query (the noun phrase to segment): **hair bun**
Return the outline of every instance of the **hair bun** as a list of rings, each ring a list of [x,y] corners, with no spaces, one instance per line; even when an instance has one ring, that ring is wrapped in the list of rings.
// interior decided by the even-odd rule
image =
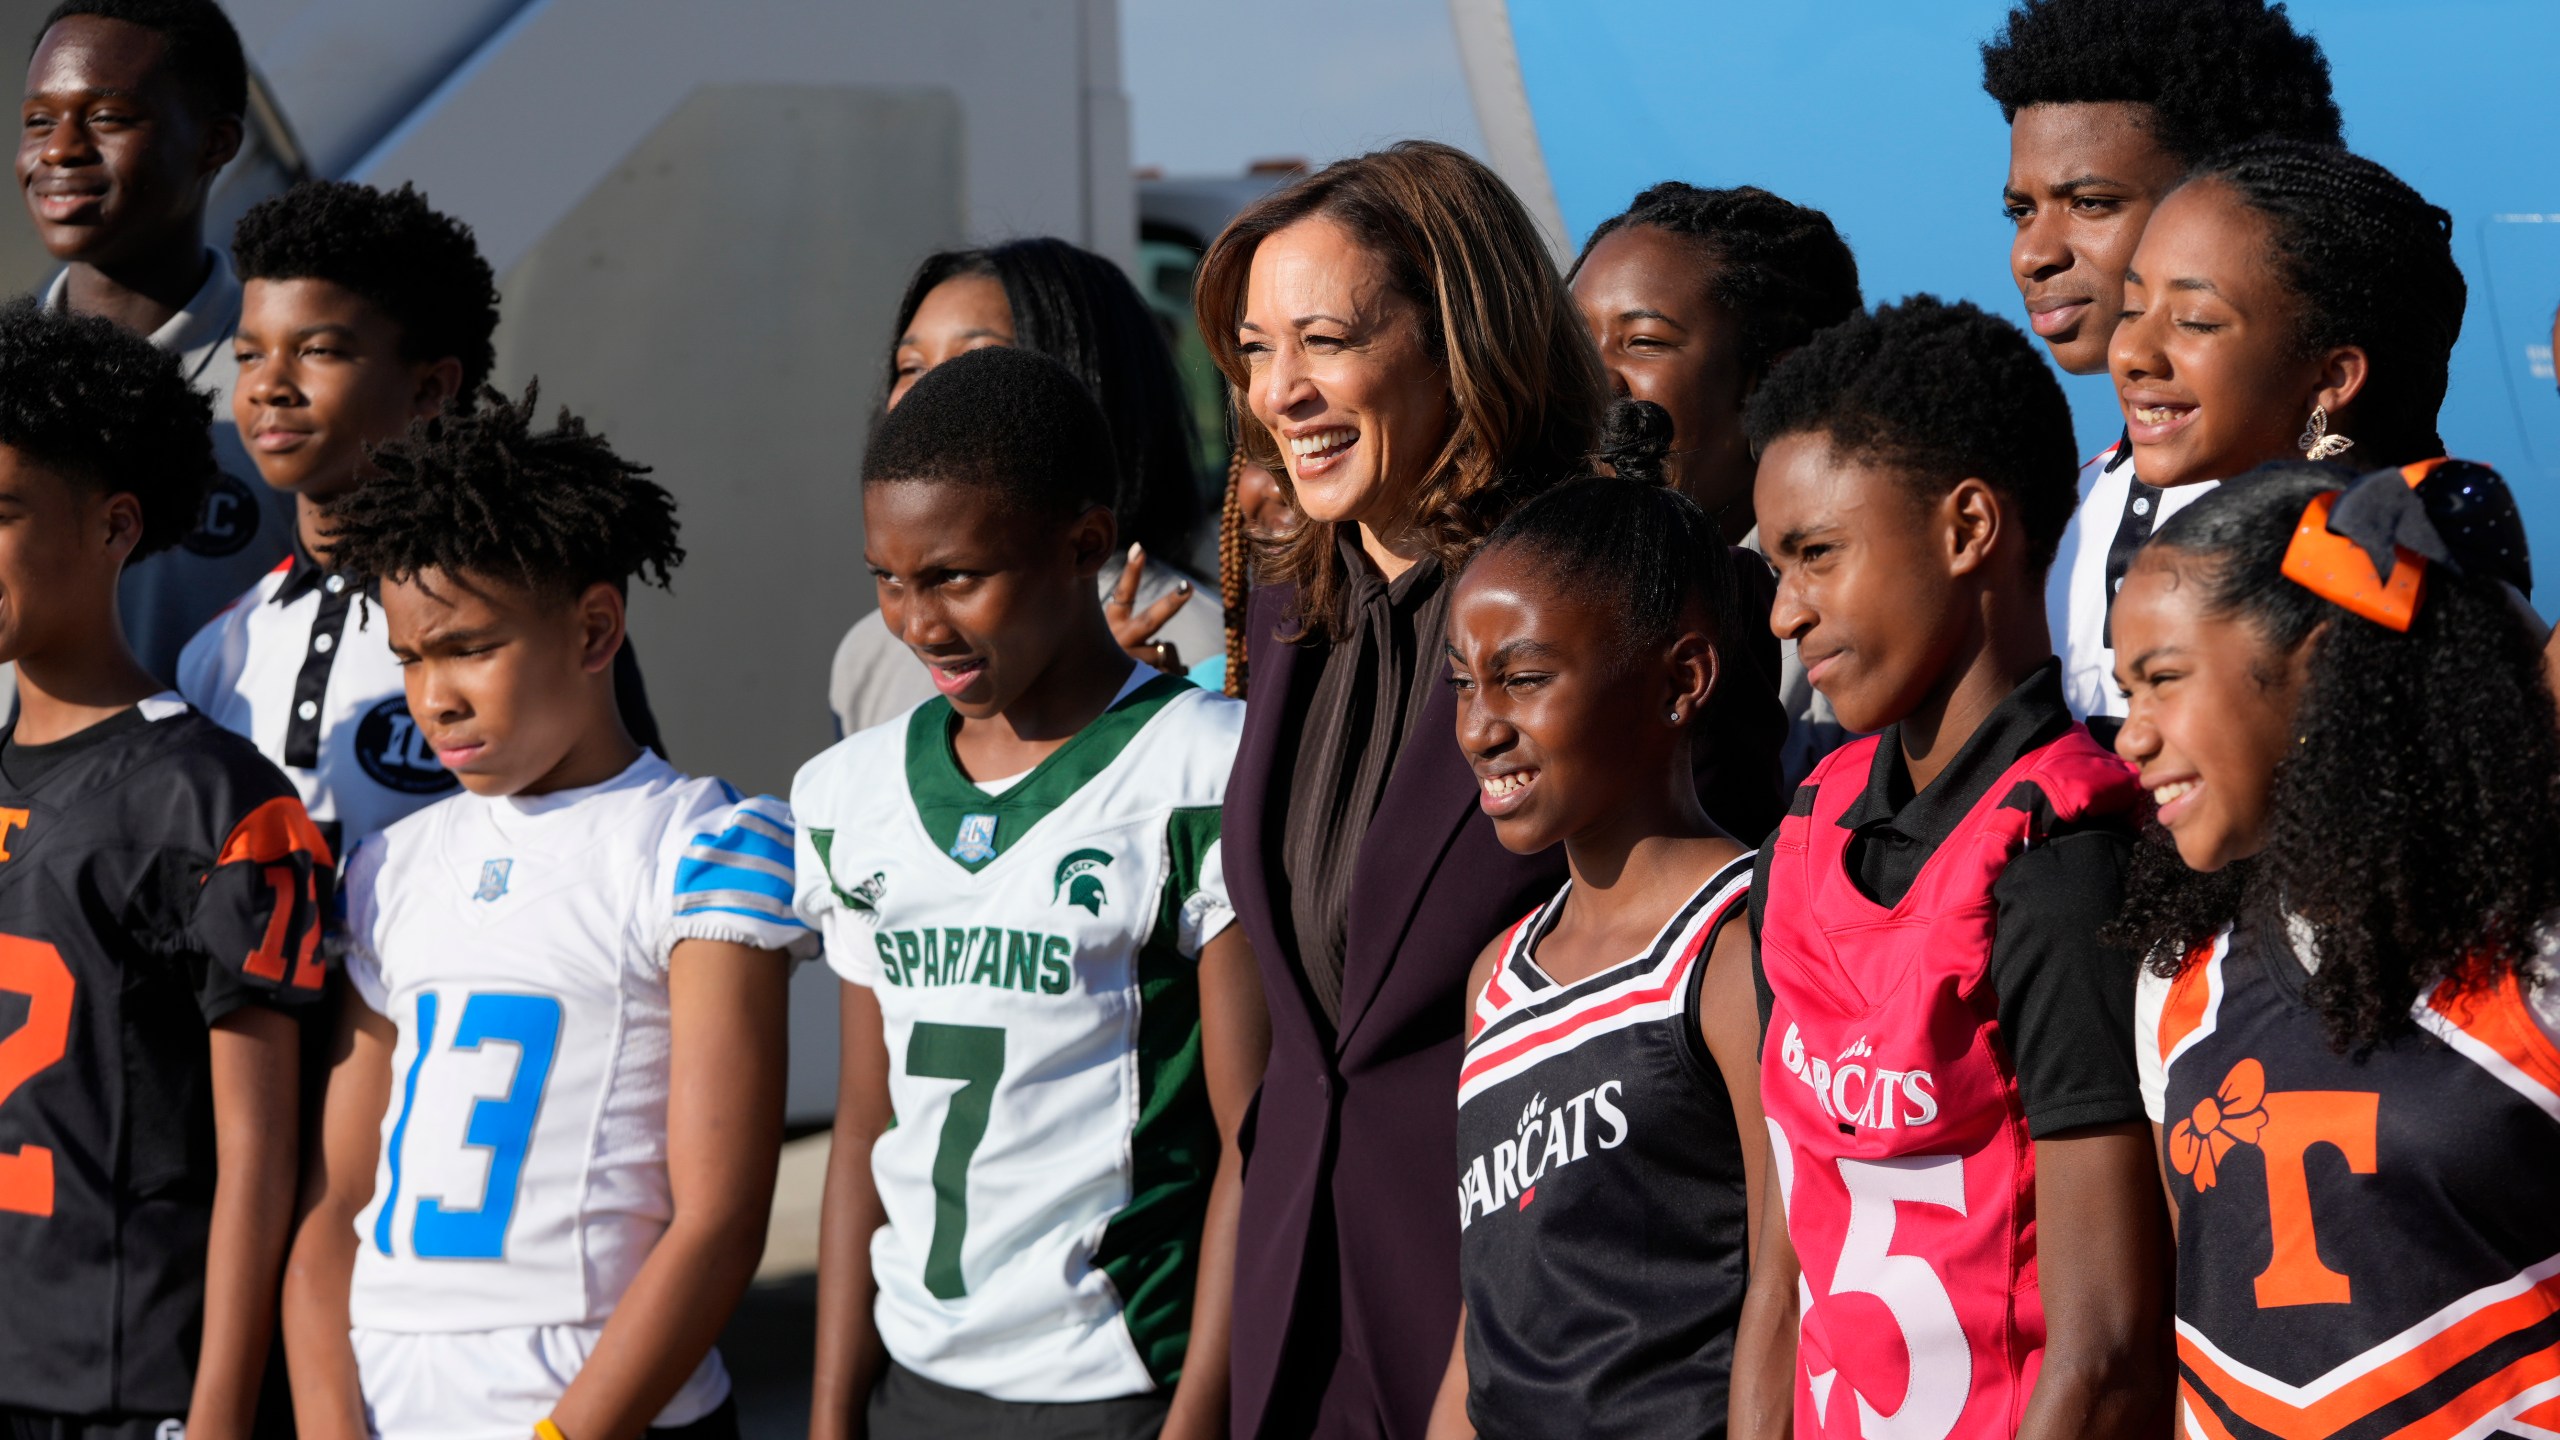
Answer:
[[[1657,403],[1630,398],[1620,398],[1612,402],[1604,416],[1599,457],[1620,477],[1657,485],[1665,483],[1663,462],[1670,450],[1675,426],[1669,412]]]

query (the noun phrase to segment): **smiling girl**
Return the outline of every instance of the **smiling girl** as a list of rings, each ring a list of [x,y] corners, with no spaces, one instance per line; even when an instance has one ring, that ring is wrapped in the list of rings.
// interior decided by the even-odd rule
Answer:
[[[1488,944],[1475,964],[1458,1114],[1458,1188],[1465,1315],[1433,1421],[1433,1437],[1720,1435],[1764,1146],[1755,1067],[1759,1033],[1745,907],[1753,856],[1706,815],[1692,779],[1694,720],[1720,682],[1729,616],[1726,546],[1703,510],[1668,489],[1613,479],[1576,481],[1530,503],[1494,533],[1454,594],[1448,648],[1459,736],[1500,843],[1520,855],[1562,846],[1571,877],[1551,899]]]
[[[2133,255],[2109,355],[2139,482],[2111,544],[2085,544],[2072,557],[2067,695],[2077,713],[2116,714],[2108,608],[2136,547],[2212,483],[2274,460],[2346,456],[2359,466],[2402,464],[2446,453],[2434,427],[2464,311],[2466,283],[2452,256],[2449,217],[2386,169],[2340,148],[2269,139],[2236,147],[2207,159],[2154,210]]]
[[[2158,822],[2138,854],[2119,930],[2150,959],[2137,1002],[2137,1051],[2178,1235],[2177,1308],[2185,1434],[2542,1433],[2556,1418],[2549,1380],[2560,1360],[2560,993],[2548,983],[2560,889],[2560,738],[2539,657],[2541,630],[2517,598],[2531,579],[2513,502],[2494,472],[2448,461],[2354,477],[2330,465],[2271,465],[2183,511],[2137,556],[2116,605],[2120,679],[2130,703],[2118,746],[2158,805]]]

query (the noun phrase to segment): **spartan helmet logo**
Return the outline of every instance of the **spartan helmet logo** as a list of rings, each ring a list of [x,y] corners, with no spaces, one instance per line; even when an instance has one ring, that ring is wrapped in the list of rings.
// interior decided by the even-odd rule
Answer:
[[[1072,852],[1059,863],[1053,883],[1053,903],[1060,902],[1085,909],[1096,917],[1108,899],[1101,872],[1112,863],[1112,857],[1104,851],[1088,848]]]

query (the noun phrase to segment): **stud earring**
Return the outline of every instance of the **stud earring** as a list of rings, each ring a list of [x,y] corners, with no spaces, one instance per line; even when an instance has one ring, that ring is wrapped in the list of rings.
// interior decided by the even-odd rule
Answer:
[[[2344,435],[2332,435],[2328,433],[2328,419],[2324,407],[2315,404],[2305,429],[2298,438],[2297,445],[2304,453],[2306,460],[2321,461],[2332,459],[2351,449],[2355,442]]]
[[[1682,722],[1682,715],[1679,707],[1675,704],[1667,711],[1667,722],[1674,727],[1678,727]]]

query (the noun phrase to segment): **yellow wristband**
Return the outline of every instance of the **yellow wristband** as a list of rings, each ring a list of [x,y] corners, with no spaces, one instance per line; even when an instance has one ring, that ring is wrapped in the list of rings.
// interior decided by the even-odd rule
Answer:
[[[551,1418],[546,1417],[535,1422],[534,1433],[538,1440],[566,1440],[565,1435]]]

